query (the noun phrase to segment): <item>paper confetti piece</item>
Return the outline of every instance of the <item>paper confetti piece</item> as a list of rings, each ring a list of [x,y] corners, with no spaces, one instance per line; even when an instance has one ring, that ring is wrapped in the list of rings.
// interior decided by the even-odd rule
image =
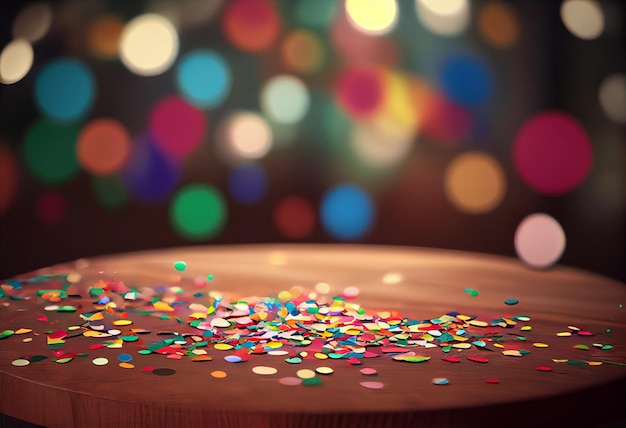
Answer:
[[[447,362],[454,363],[460,363],[461,361],[462,360],[458,357],[443,357],[442,360]]]
[[[552,367],[546,366],[538,366],[537,369],[539,371],[549,372],[553,370]]]
[[[377,375],[378,373],[376,369],[372,368],[363,368],[359,370],[363,375],[370,376]]]
[[[183,261],[176,261],[174,264],[174,268],[178,271],[183,271],[187,268],[187,264]]]
[[[284,377],[280,379],[279,378],[279,383],[286,386],[297,386],[302,384],[303,380],[296,377]]]
[[[533,343],[533,346],[539,348],[545,348],[549,347],[549,345],[545,343],[535,342],[537,343]]]
[[[0,339],[4,339],[16,333],[12,330],[5,330],[1,332],[0,333]]]
[[[278,371],[276,368],[267,366],[256,366],[252,368],[252,370],[255,374],[262,375],[272,375],[277,373]]]
[[[196,362],[212,361],[213,359],[213,357],[209,355],[201,354],[202,355],[197,355],[191,358],[191,361]]]
[[[321,379],[317,377],[313,377],[311,378],[307,378],[302,380],[302,385],[305,386],[315,386],[319,385],[323,383]]]
[[[478,363],[482,363],[483,364],[488,363],[488,359],[485,357],[469,357],[467,358],[470,362],[471,361]]]
[[[108,359],[104,357],[99,357],[92,360],[92,363],[97,366],[103,366],[108,364]]]
[[[360,385],[365,388],[372,389],[381,389],[385,386],[384,385],[382,382],[378,382],[369,381],[365,382],[360,382]]]
[[[219,370],[216,370],[211,372],[211,376],[218,379],[222,379],[227,377],[227,373],[223,371]]]
[[[446,378],[434,378],[432,381],[433,384],[438,385],[445,385],[449,384],[449,380]]]
[[[573,348],[577,349],[582,350],[588,351],[589,349],[590,348],[586,345],[582,344],[578,344],[573,346]]]
[[[307,369],[301,369],[296,372],[296,376],[301,379],[307,379],[315,377],[315,373],[313,370]]]
[[[132,369],[136,367],[132,364],[127,362],[120,362],[119,365],[119,367],[126,369]]]
[[[491,384],[499,384],[500,382],[500,380],[496,378],[487,378],[485,381],[486,383]]]
[[[24,328],[20,328],[14,332],[15,335],[19,335],[28,333],[32,332],[32,329]]]
[[[320,367],[318,367],[314,370],[319,374],[326,375],[329,375],[333,373],[334,371],[332,368],[324,366]]]
[[[12,365],[18,367],[22,367],[26,366],[30,364],[30,361],[26,359],[22,358],[20,358],[12,361]]]

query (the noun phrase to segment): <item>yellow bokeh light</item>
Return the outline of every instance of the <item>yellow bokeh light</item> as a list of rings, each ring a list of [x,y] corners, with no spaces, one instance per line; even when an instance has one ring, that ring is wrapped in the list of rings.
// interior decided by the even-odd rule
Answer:
[[[626,75],[624,74],[615,73],[605,78],[601,83],[598,96],[599,96],[600,105],[608,117],[616,122],[626,124]]]
[[[493,210],[503,199],[506,188],[505,176],[499,163],[492,157],[486,153],[470,152],[457,156],[447,168],[445,175],[445,191],[450,202],[460,211],[470,214],[481,214]]]
[[[171,22],[162,16],[155,14],[144,14],[133,19],[125,26],[120,39],[120,57],[125,66],[133,73],[144,76],[152,76],[162,74],[172,65],[178,53],[178,34]]]
[[[603,33],[605,24],[604,14],[600,5],[596,0],[566,0],[562,3],[560,11],[561,18],[566,28],[574,35],[579,38],[589,40],[597,38]]]
[[[350,22],[357,30],[370,35],[381,35],[389,33],[394,28],[397,23],[398,17],[398,6],[396,0],[345,0],[345,9]]]
[[[17,40],[10,42],[0,53],[0,82],[7,84],[12,84],[18,82],[28,73],[32,66],[33,62],[33,50],[30,44],[25,40]]]
[[[415,0],[417,13],[419,21],[428,29],[433,33],[444,36],[454,36],[460,34],[468,27],[470,19],[469,0]]]

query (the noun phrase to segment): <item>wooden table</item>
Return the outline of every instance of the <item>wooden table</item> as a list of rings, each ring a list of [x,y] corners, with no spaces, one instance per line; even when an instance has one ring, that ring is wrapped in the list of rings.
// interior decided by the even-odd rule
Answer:
[[[275,427],[482,426],[596,426],[623,419],[622,409],[626,380],[626,340],[626,285],[594,274],[560,266],[546,271],[531,270],[516,260],[496,256],[420,248],[344,245],[280,245],[188,247],[109,256],[55,266],[22,276],[21,280],[41,275],[71,274],[70,296],[55,304],[77,306],[77,312],[44,311],[49,302],[39,295],[27,300],[0,299],[0,330],[32,329],[29,333],[12,335],[0,340],[0,411],[13,417],[48,427],[203,427],[226,426]],[[427,321],[453,311],[487,321],[523,315],[531,318],[508,328],[467,326],[468,343],[481,331],[493,335],[483,347],[453,348],[446,354],[440,344],[433,348],[406,349],[432,358],[420,363],[396,361],[376,347],[367,347],[382,356],[361,359],[362,365],[350,365],[343,359],[305,359],[299,364],[286,363],[285,356],[253,354],[247,362],[231,363],[222,358],[231,352],[204,347],[214,360],[194,363],[188,355],[176,360],[157,353],[143,355],[137,353],[148,344],[175,336],[157,332],[203,333],[189,325],[190,302],[208,304],[207,290],[218,290],[237,296],[269,296],[297,285],[311,292],[320,281],[329,284],[331,297],[350,286],[358,287],[360,294],[349,302],[359,303],[370,313],[395,310],[408,319]],[[123,343],[122,348],[89,348],[111,339],[86,337],[68,327],[84,323],[79,315],[95,310],[88,290],[100,280],[121,280],[129,287],[173,286],[182,288],[176,312],[164,313],[173,319],[138,313],[144,306],[129,301],[126,309],[132,325],[118,328],[128,336],[131,328],[150,329],[150,334],[137,334],[139,341]],[[324,383],[313,386],[284,386],[278,379],[293,376],[300,368],[332,367],[333,375],[317,375]],[[5,294],[33,295],[37,289],[59,288],[65,283],[54,279],[22,285],[21,291],[5,286]],[[70,337],[56,350],[48,347],[45,331],[65,330]],[[49,357],[22,367],[11,365],[14,360],[39,355]],[[53,351],[79,354],[66,364],[55,363]],[[131,354],[135,368],[121,369],[117,356],[123,353]],[[258,365],[278,368],[276,375],[262,376],[251,372]],[[142,369],[148,366],[158,369],[173,369],[176,373],[164,377]],[[205,288],[196,288],[194,278],[215,275]],[[501,351],[515,349],[531,351],[521,357],[504,356]],[[383,389],[368,389],[359,384],[367,380],[384,383]],[[358,371],[365,366],[377,369],[377,376],[365,376]],[[186,261],[187,269],[179,273],[172,266],[176,260]],[[105,356],[110,363],[97,367],[91,361]],[[448,385],[433,385],[433,378],[448,378]],[[221,380],[210,374],[220,369],[229,375]],[[577,327],[592,334],[582,336],[567,326]],[[445,362],[441,357],[459,357],[460,363]],[[505,305],[505,299],[519,299],[517,306]],[[104,313],[107,324],[120,317]],[[558,332],[573,332],[571,337],[557,337]],[[487,363],[471,361],[471,357],[487,358]],[[549,366],[553,371],[537,371],[538,366]],[[487,378],[498,378],[498,384],[486,383]],[[599,349],[597,344],[612,345],[612,349]],[[589,350],[575,349],[574,345],[587,345]],[[291,355],[308,348],[289,349]],[[535,347],[533,343],[546,343],[546,348]],[[117,297],[119,310],[125,302]]]

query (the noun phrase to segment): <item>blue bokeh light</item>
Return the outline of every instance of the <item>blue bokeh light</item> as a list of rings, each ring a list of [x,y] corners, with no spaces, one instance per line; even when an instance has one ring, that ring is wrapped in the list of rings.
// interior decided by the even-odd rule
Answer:
[[[48,63],[36,77],[34,90],[36,103],[42,114],[57,122],[76,122],[88,114],[93,104],[96,93],[96,87],[94,78],[90,69],[77,59],[69,58],[62,58]]]
[[[265,196],[267,189],[267,177],[265,172],[260,166],[253,164],[242,164],[235,167],[231,172],[228,178],[228,190],[231,197],[237,202],[244,205],[249,205],[257,203]]]
[[[439,83],[444,94],[452,100],[460,105],[471,108],[480,106],[489,100],[492,94],[493,88],[493,75],[487,64],[479,58],[473,55],[465,53],[451,55],[442,62],[440,70]]]
[[[341,184],[332,188],[326,192],[322,199],[320,207],[320,218],[323,226],[327,233],[333,237],[340,240],[348,241],[360,239],[367,234],[373,225],[375,217],[374,207],[371,199],[367,192],[357,186],[350,184]]]
[[[201,108],[212,108],[221,104],[229,93],[231,85],[231,78],[228,66],[220,54],[209,50],[194,50],[183,56],[177,70],[177,81],[180,91],[187,101]]]

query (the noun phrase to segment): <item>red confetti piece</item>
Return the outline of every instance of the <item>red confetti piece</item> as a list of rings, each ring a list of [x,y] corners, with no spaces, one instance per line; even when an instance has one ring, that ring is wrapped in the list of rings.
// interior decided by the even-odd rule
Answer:
[[[152,372],[154,370],[153,366],[144,366],[146,367],[142,368],[142,371],[148,372]]]
[[[546,366],[538,366],[537,369],[539,371],[544,371],[548,372],[553,370],[552,367]]]
[[[48,318],[45,316],[40,316],[42,317],[38,317],[37,320],[37,321],[46,322],[48,321]]]
[[[468,357],[468,360],[479,363],[488,363],[488,359],[484,357]]]
[[[589,336],[594,335],[591,332],[587,331],[578,331],[575,333],[581,336]]]
[[[487,378],[485,381],[486,383],[491,384],[499,384],[500,382],[500,380],[496,378]]]
[[[347,361],[348,364],[353,365],[358,365],[362,364],[360,360],[356,358],[352,357],[350,357]]]
[[[89,346],[89,349],[94,350],[100,349],[106,347],[106,345],[104,344],[96,344]]]
[[[461,361],[461,359],[457,357],[443,357],[442,360],[447,362],[454,363],[460,363]]]

